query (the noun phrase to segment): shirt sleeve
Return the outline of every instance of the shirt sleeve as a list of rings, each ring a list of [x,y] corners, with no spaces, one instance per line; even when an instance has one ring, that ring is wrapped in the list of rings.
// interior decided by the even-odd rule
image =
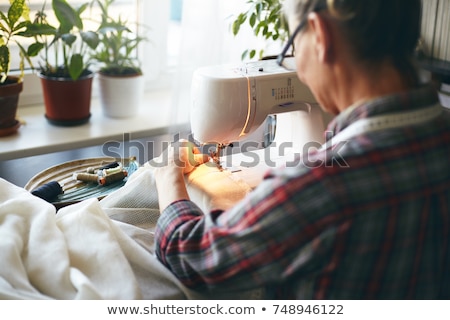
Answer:
[[[174,202],[164,210],[158,222],[155,236],[156,240],[156,255],[184,284],[190,287],[226,290],[241,290],[259,287],[285,279],[301,268],[311,270],[315,260],[309,234],[299,234],[300,224],[308,223],[308,219],[300,221],[295,197],[295,190],[287,187],[284,177],[276,176],[266,178],[249,196],[228,211],[215,211],[205,214],[191,201],[185,200]]]

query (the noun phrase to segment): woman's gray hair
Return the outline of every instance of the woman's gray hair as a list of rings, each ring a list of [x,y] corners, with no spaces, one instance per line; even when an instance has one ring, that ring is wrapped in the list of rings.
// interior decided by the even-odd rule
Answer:
[[[296,23],[303,17],[318,7],[325,7],[330,17],[335,21],[337,26],[346,39],[355,58],[362,62],[373,63],[380,62],[386,59],[391,59],[395,66],[403,72],[411,72],[413,54],[420,37],[421,25],[421,0],[301,0],[285,0],[283,9],[288,20],[291,24]]]

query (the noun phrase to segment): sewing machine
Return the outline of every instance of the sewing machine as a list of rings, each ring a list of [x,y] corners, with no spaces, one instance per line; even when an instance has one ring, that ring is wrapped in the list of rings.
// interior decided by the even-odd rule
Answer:
[[[239,173],[253,184],[257,184],[267,167],[282,165],[297,154],[305,152],[312,147],[318,147],[322,144],[325,127],[324,114],[310,91],[297,77],[296,73],[278,66],[275,60],[263,60],[236,66],[223,65],[200,68],[194,72],[192,84],[191,101],[191,126],[193,137],[199,144],[211,144],[217,146],[216,150],[211,151],[211,156],[219,167]],[[236,151],[228,152],[227,146]],[[251,172],[252,178],[244,174]]]

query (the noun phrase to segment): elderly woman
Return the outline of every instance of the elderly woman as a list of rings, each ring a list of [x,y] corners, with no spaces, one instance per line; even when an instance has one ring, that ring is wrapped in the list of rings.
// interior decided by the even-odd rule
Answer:
[[[333,133],[327,146],[332,148],[341,141],[339,153],[346,165],[334,163],[331,152],[320,150],[308,155],[309,161],[316,159],[321,166],[300,166],[271,170],[260,185],[244,199],[228,210],[204,213],[189,200],[182,174],[193,169],[191,164],[181,169],[172,153],[172,162],[166,167],[155,170],[161,213],[156,234],[156,252],[158,257],[184,284],[195,289],[216,292],[263,288],[263,298],[332,299],[449,299],[450,285],[450,116],[439,106],[436,93],[431,86],[420,85],[413,59],[413,52],[419,37],[421,8],[420,0],[286,0],[285,7],[292,36],[278,59],[278,63],[290,69],[284,56],[294,48],[295,66],[298,76],[311,89],[317,100],[325,110],[336,115],[327,129]],[[187,159],[192,149],[181,148],[181,159]]]

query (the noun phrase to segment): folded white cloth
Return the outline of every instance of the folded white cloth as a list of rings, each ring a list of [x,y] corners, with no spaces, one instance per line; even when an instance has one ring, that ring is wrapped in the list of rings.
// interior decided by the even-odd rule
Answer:
[[[134,240],[145,234],[145,230],[110,219],[100,205],[96,198],[63,208],[56,214],[55,208],[50,204],[0,178],[0,299],[179,299],[186,298],[183,287],[177,280],[155,257],[142,242]]]
[[[157,195],[152,167],[145,165],[133,174],[124,186],[100,201],[92,199],[62,208],[58,211],[50,204],[32,195],[27,191],[0,178],[0,299],[206,299],[211,298],[210,295],[192,291],[182,285],[165,266],[160,263],[153,254],[154,230],[159,214]],[[227,172],[204,164],[186,177],[189,193],[194,201],[206,212],[212,209],[226,209],[247,194],[251,189],[244,183]],[[215,299],[258,298],[261,291],[255,291],[214,295]]]

